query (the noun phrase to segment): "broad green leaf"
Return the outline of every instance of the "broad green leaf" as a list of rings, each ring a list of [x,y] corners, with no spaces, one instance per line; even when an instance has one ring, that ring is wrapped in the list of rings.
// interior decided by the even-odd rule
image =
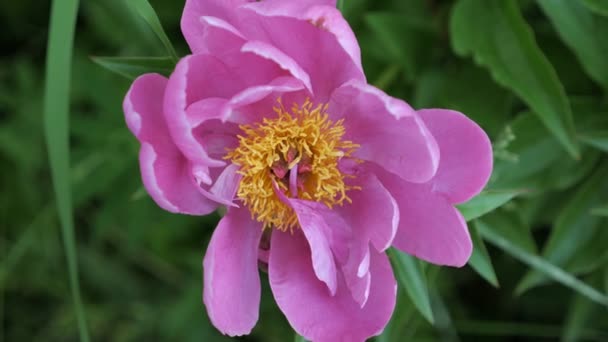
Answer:
[[[477,63],[488,68],[497,82],[515,92],[532,110],[569,153],[572,157],[579,158],[580,154],[576,143],[571,109],[563,87],[554,69],[536,43],[532,31],[522,16],[515,0],[461,0],[454,6],[450,26],[452,45],[458,55],[472,55]]]
[[[170,57],[90,57],[94,62],[107,69],[132,80],[145,73],[158,73],[167,76],[172,72],[175,67],[175,61]]]
[[[503,205],[508,202],[516,196],[526,192],[523,190],[496,190],[491,189],[483,191],[472,199],[465,203],[456,206],[467,221],[469,221],[482,216]]]
[[[147,0],[129,0],[129,4],[132,6],[133,10],[137,12],[150,26],[156,34],[164,46],[167,52],[171,57],[176,64],[179,59],[174,48],[169,39],[163,28],[161,23],[156,13],[153,8]]]
[[[591,10],[600,15],[602,15],[608,17],[608,2],[605,0],[581,0],[584,5]]]
[[[578,279],[545,259],[531,252],[519,241],[513,239],[513,231],[515,227],[502,220],[485,221],[485,219],[480,219],[478,226],[480,233],[485,240],[496,246],[537,271],[541,272],[548,277],[577,292],[591,300],[604,306],[608,306],[608,296]]]
[[[296,333],[294,338],[294,342],[307,342],[307,340],[301,336]]]
[[[74,226],[70,180],[69,118],[71,64],[74,33],[79,0],[52,1],[47,52],[45,92],[43,114],[44,128],[55,196],[60,222],[74,309],[81,341],[89,341],[89,334],[84,310],[80,293],[76,244],[74,233]]]
[[[428,289],[424,272],[419,261],[413,257],[399,251],[392,249],[388,251],[388,253],[392,262],[394,270],[401,286],[403,287],[408,294],[411,300],[419,311],[430,323],[434,322],[433,314],[431,307],[430,299]]]
[[[601,203],[602,199],[608,196],[608,164],[604,163],[582,186],[563,209],[556,219],[555,226],[543,251],[542,256],[553,264],[562,267],[582,249],[595,235],[601,218],[591,214],[591,209]],[[546,279],[546,275],[537,271],[530,271],[518,285],[516,292],[521,293],[541,283]]]
[[[576,55],[588,75],[605,88],[608,88],[608,67],[606,67],[605,58],[608,54],[608,40],[604,38],[608,35],[608,19],[596,15],[590,12],[580,1],[564,0],[537,0],[541,8],[551,21],[555,29],[559,34],[562,39]]]
[[[468,263],[475,271],[495,287],[499,287],[498,281],[491,260],[484,243],[479,234],[476,224],[470,225],[470,231],[473,244],[473,251]]]

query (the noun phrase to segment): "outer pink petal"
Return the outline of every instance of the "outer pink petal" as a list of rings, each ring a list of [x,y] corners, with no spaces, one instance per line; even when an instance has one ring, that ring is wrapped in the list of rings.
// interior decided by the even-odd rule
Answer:
[[[261,289],[258,268],[258,248],[262,232],[262,225],[250,219],[248,210],[231,208],[220,222],[214,233],[210,242],[203,262],[204,272],[204,287],[203,298],[210,318],[215,327],[225,334],[232,336],[242,335],[250,333],[258,319]]]
[[[247,2],[247,0],[187,0],[184,9],[181,21],[181,29],[191,49],[195,53],[202,53],[206,52],[208,42],[206,38],[211,37],[213,40],[213,35],[208,34],[209,27],[205,25],[201,22],[201,18],[205,16],[211,17],[215,17],[222,21],[233,25],[239,21],[238,17],[237,8]]]
[[[459,112],[441,109],[425,109],[418,112],[428,128],[437,141],[441,154],[441,159],[437,173],[432,181],[433,191],[441,193],[446,196],[451,203],[455,204],[465,202],[480,192],[490,178],[493,162],[491,142],[485,132],[474,122]]]
[[[143,183],[147,191],[159,206],[168,211],[190,214],[203,215],[212,212],[217,206],[199,193],[193,178],[191,166],[174,144],[168,132],[162,110],[162,103],[167,82],[164,77],[156,74],[146,74],[135,80],[125,98],[123,106],[128,127],[142,144],[139,157]]]
[[[366,160],[371,161],[408,181],[419,183],[425,182],[431,179],[437,170],[439,163],[439,149],[435,140],[417,114],[407,103],[391,97],[374,87],[358,81],[351,81],[338,89],[333,93],[328,111],[336,118],[344,118],[344,125],[346,129],[345,139],[351,140],[360,145],[353,156]]]
[[[472,251],[472,244],[465,220],[446,198],[440,194],[432,192],[430,183],[424,184],[409,183],[393,175],[384,172],[380,176],[383,183],[391,192],[399,205],[400,215],[400,222],[398,231],[393,242],[393,246],[419,258],[435,264],[461,267],[467,263]]]
[[[309,21],[318,27],[331,33],[335,36],[338,42],[360,69],[362,70],[360,50],[357,40],[351,28],[335,5],[335,1],[303,0],[294,1],[272,0],[267,0],[259,2],[251,3],[242,7],[254,9],[256,13],[266,16],[283,16],[296,18],[302,20]]]
[[[272,238],[269,265],[269,274],[270,284],[277,303],[294,329],[301,335],[312,341],[363,341],[368,338],[381,333],[390,318],[395,306],[396,284],[390,264],[384,254],[372,253],[370,263],[371,285],[367,302],[362,309],[353,299],[340,273],[338,279],[338,288],[335,296],[331,296],[323,283],[318,280],[313,271],[310,252],[302,234],[298,230],[294,234],[274,232]]]

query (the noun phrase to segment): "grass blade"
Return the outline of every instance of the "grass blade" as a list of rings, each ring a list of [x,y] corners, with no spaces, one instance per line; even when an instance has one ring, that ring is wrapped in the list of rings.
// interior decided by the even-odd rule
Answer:
[[[132,7],[136,13],[137,13],[147,22],[158,37],[164,46],[167,51],[176,64],[179,59],[174,48],[165,32],[159,19],[155,11],[148,1],[149,0],[131,0],[129,3]]]
[[[591,300],[604,306],[608,307],[608,297],[604,294],[556,266],[552,264],[543,258],[529,252],[525,249],[504,237],[501,231],[511,227],[489,227],[480,220],[477,227],[483,238],[527,265],[544,274],[548,277],[570,288]]]
[[[74,307],[81,341],[89,341],[89,337],[84,310],[80,294],[77,258],[72,211],[72,203],[70,181],[69,141],[69,96],[73,40],[79,0],[69,0],[59,1],[55,0],[52,4],[47,55],[44,108],[44,127],[52,178],[67,262],[69,281],[74,303]]]

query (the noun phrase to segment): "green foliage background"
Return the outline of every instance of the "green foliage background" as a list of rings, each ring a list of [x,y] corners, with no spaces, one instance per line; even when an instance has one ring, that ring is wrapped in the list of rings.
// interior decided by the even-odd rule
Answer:
[[[387,329],[376,341],[488,340],[493,341],[608,340],[608,100],[608,0],[389,0],[342,0],[338,5],[359,37],[367,80],[393,95],[404,99],[417,108],[442,107],[460,110],[479,123],[491,136],[495,152],[495,170],[486,192],[460,208],[468,220],[476,248],[468,266],[461,269],[436,268],[394,250],[390,253],[400,284],[397,309]],[[201,262],[208,240],[220,216],[194,217],[171,215],[158,208],[147,196],[141,184],[137,160],[138,145],[125,126],[120,104],[132,78],[147,71],[170,73],[177,57],[189,53],[178,27],[184,1],[147,0],[55,0],[50,24],[51,3],[44,1],[1,1],[0,79],[0,341],[228,341],[210,325],[201,302]],[[262,273],[264,288],[260,322],[246,341],[282,341],[295,339],[293,332],[276,307]],[[70,43],[76,20],[74,48]]]

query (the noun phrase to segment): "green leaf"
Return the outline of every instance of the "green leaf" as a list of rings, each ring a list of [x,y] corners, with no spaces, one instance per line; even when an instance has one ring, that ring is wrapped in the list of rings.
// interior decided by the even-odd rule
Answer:
[[[294,342],[307,342],[307,340],[303,337],[299,335],[296,333],[294,338]]]
[[[174,48],[169,39],[163,28],[161,23],[156,13],[153,8],[147,0],[129,0],[129,4],[131,5],[133,10],[139,14],[148,24],[151,28],[156,34],[175,63],[179,60]]]
[[[433,324],[434,321],[428,289],[424,273],[419,261],[413,257],[399,251],[393,249],[389,249],[388,253],[392,262],[399,283],[405,290],[416,307],[426,320]]]
[[[591,210],[591,214],[599,216],[604,216],[608,217],[608,204],[604,204],[604,205],[594,208]]]
[[[54,0],[52,5],[49,29],[49,36],[47,54],[44,105],[43,110],[44,128],[55,196],[60,222],[69,278],[69,282],[81,341],[89,341],[89,336],[85,314],[80,293],[76,244],[74,233],[74,227],[70,181],[69,117],[70,86],[73,40],[77,13],[79,4],[78,0],[68,0],[62,1]]]
[[[593,302],[582,296],[578,295],[573,298],[572,303],[567,311],[567,315],[562,334],[562,341],[567,342],[583,341],[585,331],[588,327],[588,323],[593,317],[595,315],[596,307]],[[600,281],[600,277],[592,277],[591,282],[595,285],[599,285]]]
[[[605,152],[608,152],[608,130],[601,130],[597,131],[593,131],[579,134],[580,140],[596,148]]]
[[[484,243],[479,234],[476,223],[469,227],[473,244],[473,251],[468,263],[475,271],[495,287],[499,287],[499,285],[491,260]]]
[[[372,13],[365,16],[365,21],[369,27],[375,38],[379,47],[376,51],[379,57],[387,62],[399,65],[405,71],[405,75],[408,80],[412,80],[418,75],[420,68],[420,64],[428,57],[430,46],[426,43],[432,39],[435,30],[429,21],[420,20],[414,15],[408,15],[401,13]]]
[[[486,214],[508,202],[516,196],[525,192],[524,190],[491,190],[493,189],[483,191],[472,199],[465,203],[457,205],[457,207],[467,221],[473,220]]]
[[[516,0],[461,0],[455,6],[452,13],[450,27],[453,49],[460,55],[473,55],[477,63],[488,68],[497,82],[515,92],[538,116],[544,124],[563,146],[572,157],[579,158],[579,150],[576,142],[571,109],[563,87],[554,69],[536,43],[532,31],[521,15]]]
[[[605,0],[582,0],[582,3],[588,8],[596,13],[600,15],[607,16],[608,18],[608,2]]]
[[[608,54],[608,42],[605,38],[608,34],[608,19],[597,16],[590,12],[580,1],[564,0],[537,0],[544,13],[548,16],[556,30],[562,39],[575,54],[586,72],[589,76],[605,88],[608,88],[608,69],[605,63],[605,58]]]
[[[555,226],[542,253],[543,257],[553,264],[562,267],[578,253],[594,236],[599,226],[601,218],[591,214],[591,209],[600,204],[602,200],[608,193],[608,163],[606,163],[596,170],[593,174],[580,188],[556,218]],[[540,272],[530,271],[522,280],[517,287],[516,292],[520,294],[535,286],[543,283],[547,276]]]
[[[132,80],[145,73],[158,73],[167,76],[172,72],[175,67],[174,59],[170,57],[90,57],[94,62],[107,69]]]
[[[513,239],[512,236],[515,227],[504,221],[499,221],[487,222],[480,218],[478,228],[483,238],[527,265],[565,286],[570,288],[591,300],[604,306],[608,306],[608,297],[604,294],[573,276],[562,269],[552,264],[547,260],[532,253],[519,241]]]

